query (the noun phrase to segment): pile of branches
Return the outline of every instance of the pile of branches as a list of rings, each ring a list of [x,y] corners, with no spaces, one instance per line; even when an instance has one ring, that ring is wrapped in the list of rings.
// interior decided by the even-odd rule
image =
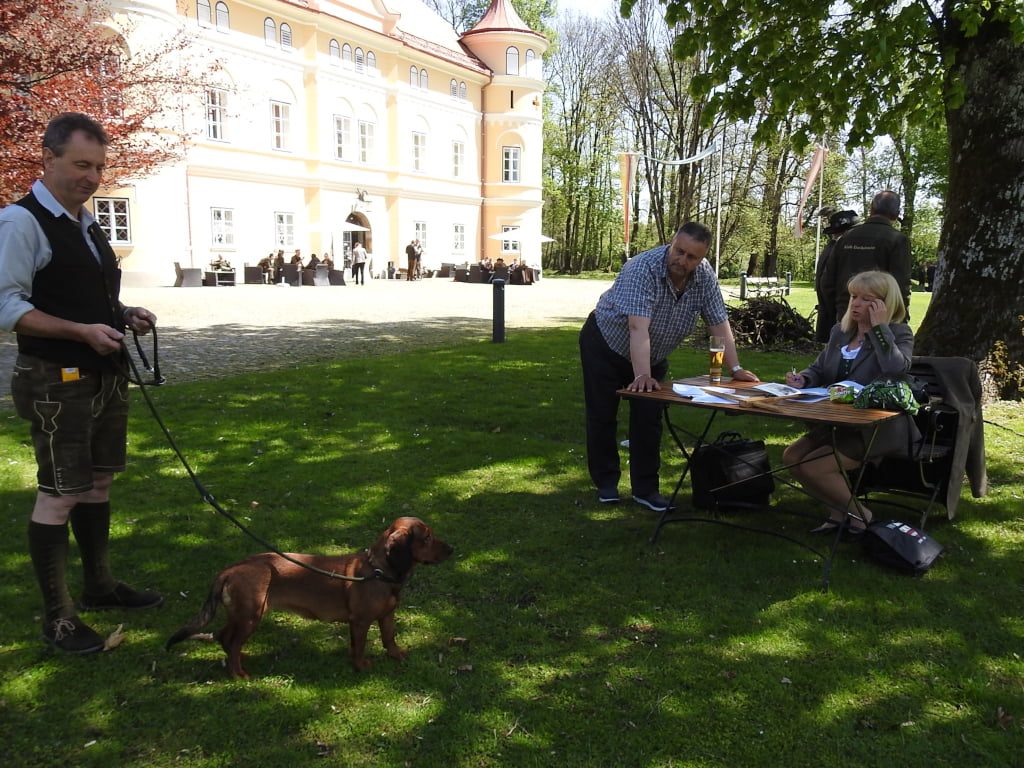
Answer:
[[[730,323],[739,348],[758,348],[771,351],[790,351],[809,352],[821,346],[814,341],[814,327],[811,320],[802,316],[782,298],[756,298],[747,301],[741,306],[729,308]]]

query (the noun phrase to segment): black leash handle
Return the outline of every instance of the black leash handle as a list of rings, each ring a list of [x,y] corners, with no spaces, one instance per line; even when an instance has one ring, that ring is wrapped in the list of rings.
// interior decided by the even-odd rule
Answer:
[[[163,432],[170,446],[191,479],[201,498],[217,512],[258,544],[289,562],[311,571],[330,578],[354,582],[366,581],[368,577],[353,577],[326,570],[300,561],[283,552],[278,548],[255,533],[220,505],[212,494],[205,487],[180,450],[165,423],[159,414],[147,390],[147,386],[157,386],[165,383],[166,379],[160,375],[157,358],[156,326],[151,329],[154,336],[154,366],[150,369],[148,361],[143,352],[137,334],[133,331],[136,346],[145,369],[154,374],[153,382],[144,382],[124,340],[120,342],[134,378],[128,376],[129,380],[139,387],[151,413]],[[378,568],[375,572],[375,578],[387,579]]]

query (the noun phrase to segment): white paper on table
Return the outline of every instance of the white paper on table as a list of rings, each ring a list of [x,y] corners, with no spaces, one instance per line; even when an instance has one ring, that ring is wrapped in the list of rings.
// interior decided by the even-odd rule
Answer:
[[[708,387],[704,388],[696,386],[679,383],[673,383],[672,387],[674,393],[682,397],[690,398],[694,403],[715,404],[734,404],[734,401],[716,396],[713,392],[730,393],[734,391],[727,388],[715,387]]]
[[[792,396],[797,394],[802,391],[785,384],[769,382],[761,382],[750,389],[755,391],[762,392],[774,397],[787,396]]]

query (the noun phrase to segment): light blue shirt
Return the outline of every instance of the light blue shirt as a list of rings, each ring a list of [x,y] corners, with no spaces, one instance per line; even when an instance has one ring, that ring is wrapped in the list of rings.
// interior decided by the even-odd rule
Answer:
[[[595,310],[596,322],[609,348],[625,358],[630,359],[628,321],[629,315],[650,318],[649,332],[652,365],[665,360],[693,330],[700,315],[709,327],[728,320],[728,315],[713,268],[703,259],[696,268],[684,292],[677,297],[668,275],[667,258],[669,246],[665,245],[640,253],[626,262],[610,289],[600,297]]]
[[[11,205],[0,211],[0,328],[12,332],[23,315],[35,308],[31,302],[32,288],[35,273],[47,266],[53,257],[49,241],[32,212],[18,205]],[[96,220],[83,206],[80,219],[72,216],[54,197],[41,181],[33,182],[32,191],[40,204],[56,216],[64,215],[79,224],[85,241],[98,263],[102,263],[100,255],[87,230]]]

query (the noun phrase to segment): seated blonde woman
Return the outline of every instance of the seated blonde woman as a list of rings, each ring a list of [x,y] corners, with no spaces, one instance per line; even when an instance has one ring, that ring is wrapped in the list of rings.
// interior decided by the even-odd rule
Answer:
[[[798,388],[821,387],[847,379],[866,385],[880,375],[905,373],[910,368],[914,342],[912,329],[903,322],[907,315],[899,287],[892,275],[878,270],[856,274],[847,284],[850,300],[847,311],[839,323],[832,327],[827,345],[811,365],[800,373],[787,374],[787,384]],[[793,475],[809,494],[824,503],[830,517],[823,524],[813,529],[812,533],[833,533],[849,513],[849,533],[861,534],[872,519],[871,511],[853,497],[839,465],[848,471],[856,469],[864,462],[878,459],[885,455],[906,452],[909,441],[920,437],[912,419],[898,418],[881,424],[868,454],[867,447],[872,429],[843,428],[837,431],[834,450],[831,428],[817,426],[785,449],[784,460]]]

